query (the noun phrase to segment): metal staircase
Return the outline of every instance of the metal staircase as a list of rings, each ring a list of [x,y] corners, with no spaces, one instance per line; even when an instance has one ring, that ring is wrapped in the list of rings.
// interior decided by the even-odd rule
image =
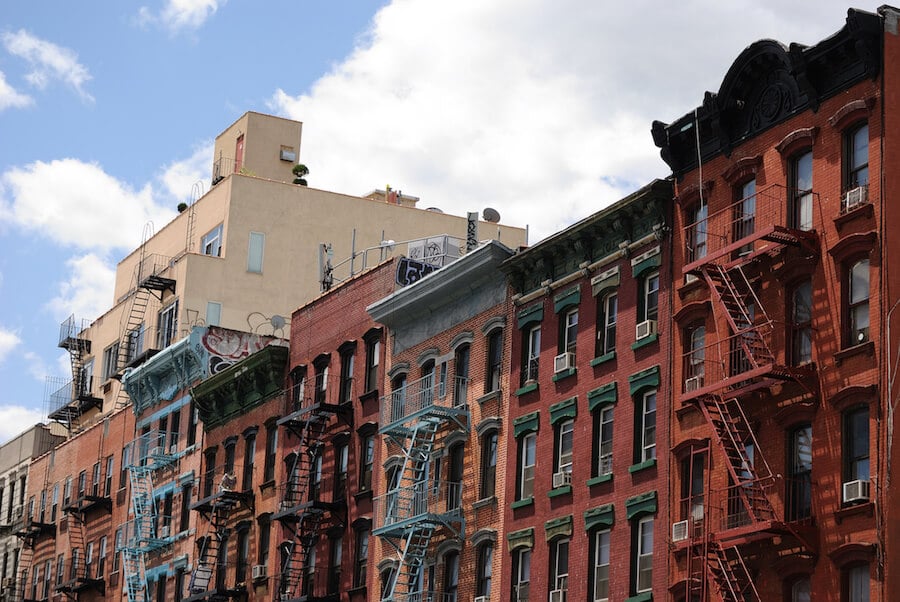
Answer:
[[[222,548],[222,542],[227,540],[229,533],[227,526],[228,516],[233,505],[228,500],[216,500],[212,505],[205,535],[199,540],[198,559],[189,583],[189,596],[196,598],[213,589],[218,590],[224,588],[225,576],[217,569],[224,564],[221,555],[227,552]],[[212,577],[216,577],[215,584]]]
[[[80,425],[80,418],[84,412],[92,407],[102,410],[102,400],[93,394],[97,378],[85,370],[84,358],[91,353],[91,341],[84,336],[84,332],[90,325],[89,321],[76,319],[74,314],[61,323],[58,347],[69,351],[72,379],[51,396],[48,417],[65,425],[68,430],[76,430]]]
[[[708,542],[706,546],[706,565],[708,566],[720,598],[724,602],[744,602],[748,600],[762,600],[755,586],[752,577],[740,552],[737,547],[724,547],[716,542]]]
[[[34,552],[34,539],[23,538],[23,543],[18,560],[18,565],[14,568],[15,574],[15,582],[8,602],[25,602],[29,599],[26,587],[33,562]]]
[[[445,483],[431,473],[433,455],[442,443],[441,436],[451,430],[468,428],[468,412],[466,401],[452,394],[441,395],[435,386],[433,375],[428,375],[384,397],[382,401],[382,427],[379,432],[403,455],[403,462],[389,483],[387,493],[375,499],[376,524],[373,533],[394,547],[398,555],[398,565],[382,592],[382,601],[409,601],[426,598],[430,593],[421,591],[423,569],[429,556],[432,537],[440,531],[452,537],[461,537],[464,530],[460,483]]]

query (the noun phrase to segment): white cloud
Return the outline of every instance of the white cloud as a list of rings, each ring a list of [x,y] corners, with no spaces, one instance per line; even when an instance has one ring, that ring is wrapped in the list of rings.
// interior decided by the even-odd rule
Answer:
[[[774,1],[727,3],[699,0],[671,3],[637,0],[625,3],[533,0],[460,0],[450,3],[396,0],[377,14],[369,31],[352,54],[301,96],[277,89],[270,102],[271,110],[304,121],[301,160],[310,167],[309,185],[358,194],[386,184],[421,198],[423,206],[437,206],[456,215],[490,206],[499,209],[505,223],[531,226],[531,243],[595,211],[656,178],[670,175],[649,135],[652,120],[673,121],[702,102],[704,90],[716,90],[732,61],[749,43],[767,36],[812,44],[840,29],[847,14],[844,0],[802,1],[789,5]]]
[[[43,381],[46,379],[48,372],[47,367],[43,359],[38,354],[28,351],[23,354],[23,358],[25,361],[26,368],[30,376],[36,380]],[[67,373],[71,372],[69,356],[66,353],[67,363]]]
[[[22,108],[33,104],[33,99],[26,94],[21,93],[16,90],[6,81],[4,72],[0,72],[0,111],[10,108]]]
[[[5,220],[24,229],[38,232],[61,244],[102,252],[115,248],[131,249],[138,246],[145,222],[151,221],[159,228],[173,217],[174,209],[157,204],[154,200],[151,186],[147,185],[139,191],[105,173],[99,165],[69,158],[46,162],[40,161],[21,167],[13,167],[0,175],[0,221]]]
[[[13,33],[7,32],[2,35],[3,44],[10,54],[24,58],[30,65],[32,70],[26,75],[26,80],[39,89],[43,89],[53,80],[60,80],[73,87],[84,101],[93,102],[93,97],[86,91],[84,86],[92,77],[86,67],[80,64],[76,52],[36,37],[24,30]]]
[[[115,268],[109,265],[105,259],[97,255],[89,253],[69,259],[66,263],[69,279],[59,283],[59,294],[47,304],[57,319],[61,320],[72,314],[90,319],[101,316],[110,307],[114,300]]]
[[[184,30],[197,30],[225,4],[225,0],[167,0],[161,11],[157,15],[148,7],[144,6],[139,9],[138,21],[143,24],[149,24],[158,23],[173,33],[177,33]]]
[[[192,156],[182,161],[176,161],[164,168],[160,179],[165,189],[172,198],[189,202],[195,200],[205,192],[205,183],[208,179],[209,172],[212,161],[214,145],[211,141],[197,147]]]
[[[19,405],[2,405],[0,408],[0,444],[9,440],[35,425],[44,421],[44,416],[42,412],[31,408],[27,408]]]
[[[0,362],[2,362],[22,341],[16,332],[0,328]]]

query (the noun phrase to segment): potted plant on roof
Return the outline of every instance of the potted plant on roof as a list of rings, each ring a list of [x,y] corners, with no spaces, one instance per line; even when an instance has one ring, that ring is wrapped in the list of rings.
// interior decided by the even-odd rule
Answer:
[[[292,183],[300,185],[306,186],[307,182],[304,176],[308,175],[309,171],[306,165],[302,164],[298,164],[293,167],[292,171],[295,177]]]

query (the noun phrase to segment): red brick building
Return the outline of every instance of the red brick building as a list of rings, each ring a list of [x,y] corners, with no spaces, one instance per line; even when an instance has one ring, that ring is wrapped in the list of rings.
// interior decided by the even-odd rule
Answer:
[[[369,599],[418,601],[423,600],[497,600],[500,596],[506,467],[504,457],[509,390],[510,344],[509,305],[505,281],[499,267],[513,252],[496,241],[484,243],[435,272],[370,305],[369,314],[387,327],[388,361],[386,392],[381,399],[380,446],[383,459],[377,471],[373,534],[378,538],[373,555],[378,581],[369,583],[374,592]]]
[[[890,599],[891,559],[888,553],[900,533],[892,520],[890,474],[894,419],[892,386],[898,340],[890,322],[900,283],[888,268],[898,257],[887,231],[899,216],[891,200],[900,172],[896,61],[900,56],[896,10],[885,6],[878,15],[850,9],[844,28],[811,47],[764,40],[752,44],[734,61],[717,93],[707,93],[702,105],[670,124],[654,123],[653,136],[675,176],[673,376],[671,518],[666,530],[672,545],[669,578],[673,600],[840,600],[850,602]]]
[[[669,464],[666,460],[669,415],[670,267],[668,216],[672,192],[671,183],[657,180],[622,200],[507,260],[503,267],[511,282],[513,311],[509,316],[512,345],[512,397],[505,429],[507,465],[504,557],[501,600],[531,601],[663,599],[669,582],[666,572]]]

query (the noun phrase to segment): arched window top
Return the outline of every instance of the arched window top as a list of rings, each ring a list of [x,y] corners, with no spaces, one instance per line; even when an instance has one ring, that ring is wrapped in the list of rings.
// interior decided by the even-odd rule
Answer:
[[[501,418],[498,416],[489,416],[483,418],[478,424],[475,429],[478,436],[482,437],[490,431],[495,430],[499,431],[501,424]]]
[[[465,344],[471,344],[474,340],[474,334],[470,331],[466,331],[458,334],[451,340],[450,345],[450,349],[455,351],[459,347]]]
[[[853,100],[847,103],[837,110],[828,120],[829,124],[835,129],[841,131],[848,129],[852,126],[856,126],[862,121],[868,119],[877,100],[873,97]]]
[[[393,381],[399,376],[408,374],[410,368],[410,364],[406,362],[399,362],[394,364],[388,374],[389,379]]]
[[[496,316],[487,320],[481,328],[481,332],[485,335],[487,335],[492,331],[498,328],[505,328],[506,322],[505,316]]]

